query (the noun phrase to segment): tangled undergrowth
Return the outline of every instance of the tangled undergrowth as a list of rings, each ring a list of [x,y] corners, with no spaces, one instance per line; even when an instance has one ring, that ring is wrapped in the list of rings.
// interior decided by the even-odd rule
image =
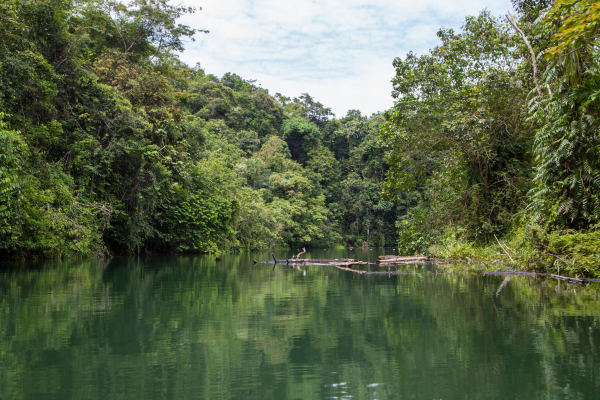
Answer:
[[[443,244],[432,246],[427,250],[429,255],[445,259],[456,259],[477,260],[511,266],[518,269],[564,275],[573,277],[600,278],[600,231],[564,231],[546,232],[540,227],[527,226],[493,242],[486,245],[478,245],[466,240],[462,239],[455,234],[448,234]]]

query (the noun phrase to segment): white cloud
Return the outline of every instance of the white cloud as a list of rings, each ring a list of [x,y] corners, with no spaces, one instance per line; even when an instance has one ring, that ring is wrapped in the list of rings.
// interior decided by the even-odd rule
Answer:
[[[510,0],[469,0],[457,2],[438,0],[382,0],[369,2],[362,0],[184,0],[185,5],[201,6],[203,10],[183,18],[182,22],[196,28],[210,30],[209,35],[198,34],[196,42],[189,43],[181,59],[192,65],[199,61],[207,72],[220,76],[227,72],[233,72],[247,79],[254,79],[273,94],[277,92],[293,97],[306,92],[333,110],[340,117],[349,109],[359,109],[365,114],[386,110],[392,105],[390,81],[394,74],[392,62],[395,57],[403,56],[409,51],[424,53],[439,43],[435,33],[441,27],[459,29],[466,15],[474,15],[485,8],[498,16],[510,9]]]

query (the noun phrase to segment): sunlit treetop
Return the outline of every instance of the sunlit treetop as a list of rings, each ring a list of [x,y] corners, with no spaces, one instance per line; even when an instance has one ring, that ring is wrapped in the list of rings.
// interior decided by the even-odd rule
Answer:
[[[553,46],[546,51],[546,58],[551,59],[562,56],[586,46],[592,45],[600,35],[600,2],[589,0],[557,0],[553,8],[549,10],[544,19],[547,23],[558,27],[558,32],[553,36],[552,41]]]

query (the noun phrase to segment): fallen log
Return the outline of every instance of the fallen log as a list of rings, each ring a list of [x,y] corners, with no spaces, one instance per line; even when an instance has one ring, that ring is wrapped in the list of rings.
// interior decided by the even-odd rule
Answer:
[[[273,261],[266,261],[258,262],[253,259],[253,264],[262,263],[274,264],[273,270],[278,263],[295,264],[295,269],[297,264],[320,266],[333,266],[340,269],[361,274],[374,275],[404,275],[408,272],[392,271],[374,271],[360,270],[349,267],[353,265],[369,265],[370,263],[353,259],[291,259],[277,260],[272,252]],[[483,275],[525,276],[546,276],[561,280],[573,284],[582,284],[585,282],[600,282],[598,279],[580,278],[572,278],[559,275],[544,273],[509,271],[482,271]],[[388,266],[407,265],[419,263],[433,262],[439,264],[451,263],[465,261],[461,260],[451,260],[444,262],[426,257],[409,257],[387,256],[380,256],[386,258],[384,262],[377,261],[379,266]],[[306,272],[297,267],[305,276]],[[395,261],[401,257],[402,261]]]
[[[427,260],[419,260],[417,261],[405,261],[391,262],[377,263],[379,267],[392,266],[409,265],[420,264],[424,264],[431,263]]]
[[[484,270],[483,275],[498,275],[519,276],[537,276],[538,274],[539,273],[527,272],[507,271],[485,271]]]
[[[484,261],[476,260],[448,260],[432,258],[427,261],[440,265],[452,264],[459,263],[480,263]]]
[[[333,264],[327,263],[323,263],[309,262],[305,263],[299,262],[295,263],[289,262],[291,260],[282,259],[284,260],[279,259],[281,260],[276,260],[276,264],[274,260],[264,261],[258,261],[257,264],[271,264],[282,265],[284,264],[292,266],[303,265],[309,265],[326,266],[330,266]]]
[[[421,261],[428,261],[429,259],[428,257],[424,256],[414,256],[410,257],[404,256],[380,256],[377,261],[377,263],[387,264],[402,263]]]
[[[407,256],[389,255],[378,256],[378,260],[392,260],[401,259],[405,260],[414,259],[426,259],[429,257],[423,256]]]
[[[583,279],[573,278],[562,276],[554,274],[550,274],[551,277],[554,278],[565,281],[568,283],[575,284],[583,284],[584,280]]]
[[[425,260],[423,261],[419,260],[417,261],[411,261],[397,262],[393,262],[379,263],[377,264],[381,267],[385,267],[405,265],[425,264],[429,263],[430,262]]]
[[[414,264],[420,264],[429,263],[439,265],[443,265],[461,263],[481,263],[484,261],[476,260],[442,260],[434,258],[422,257],[417,258],[411,257],[412,258],[398,259],[394,259],[378,260],[377,263],[381,266],[407,265]]]
[[[344,266],[348,267],[354,265],[366,265],[370,264],[368,262],[358,261],[355,261],[351,262],[347,262],[343,263],[335,262],[330,262],[330,265],[339,266]]]
[[[354,262],[355,260],[356,259],[341,258],[339,259],[292,259],[286,260],[287,262],[292,263],[309,263],[314,262],[318,263],[341,262]]]

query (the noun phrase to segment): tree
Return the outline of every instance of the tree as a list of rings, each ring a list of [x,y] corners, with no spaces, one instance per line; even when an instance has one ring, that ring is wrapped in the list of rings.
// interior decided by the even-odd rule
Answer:
[[[532,204],[536,221],[554,229],[569,228],[586,229],[600,222],[600,161],[598,132],[600,113],[598,98],[600,91],[600,72],[597,67],[599,58],[595,44],[599,26],[598,5],[592,2],[557,1],[547,13],[545,19],[536,21],[533,27],[538,41],[545,45],[540,50],[545,53],[546,68],[542,78],[542,85],[548,89],[546,93],[538,92],[531,103],[531,112],[539,127],[535,137],[533,150],[538,163],[534,181],[537,185],[531,190]]]
[[[545,19],[548,24],[552,24],[557,30],[552,39],[553,46],[546,50],[546,57],[551,59],[563,56],[569,57],[569,53],[575,53],[579,48],[590,46],[600,35],[600,3],[590,0],[558,0],[546,15]]]
[[[522,170],[527,169],[530,162],[526,151],[530,137],[524,109],[526,101],[518,68],[522,58],[515,51],[515,38],[506,27],[484,10],[478,17],[467,17],[462,34],[444,28],[437,33],[443,44],[420,58],[410,52],[404,60],[397,58],[394,62],[397,76],[393,79],[395,103],[394,108],[386,113],[386,121],[381,136],[390,166],[385,191],[388,197],[399,191],[414,190],[428,182],[438,189],[453,194],[437,200],[445,202],[438,226],[445,221],[461,221],[470,237],[483,238],[506,229],[501,217],[504,211],[514,212],[524,196],[528,181]]]
[[[83,5],[88,5],[87,13],[95,14],[99,11],[104,13],[104,20],[115,30],[119,43],[119,51],[125,54],[134,54],[137,58],[142,57],[146,58],[145,63],[153,61],[157,57],[175,51],[183,51],[184,47],[183,42],[185,38],[193,38],[194,34],[198,32],[210,33],[209,31],[197,29],[176,22],[183,14],[196,12],[196,8],[169,4],[169,0],[132,0],[126,3],[109,0],[80,0]]]
[[[313,179],[322,188],[328,204],[334,201],[339,197],[338,190],[340,179],[340,164],[335,158],[333,153],[328,149],[322,146],[319,146],[312,149],[308,154],[308,160],[306,164],[306,170],[312,171],[315,175]]]
[[[543,11],[553,4],[553,0],[511,0],[514,9],[525,19],[529,22],[533,22],[541,13]]]
[[[315,124],[319,130],[323,129],[329,120],[329,117],[336,115],[331,112],[331,108],[325,107],[322,103],[318,102],[311,96],[307,93],[304,93],[298,98],[291,99],[278,93],[274,96],[282,105],[290,117],[302,117],[308,122]]]
[[[18,238],[21,221],[20,215],[21,189],[19,179],[19,173],[23,165],[24,151],[26,146],[19,132],[11,131],[6,129],[6,124],[3,120],[4,114],[0,113],[0,245],[3,250],[12,250],[15,245],[14,240]]]
[[[282,128],[282,137],[288,145],[293,159],[303,165],[307,160],[309,151],[320,144],[321,140],[321,134],[316,125],[297,117],[284,121]]]
[[[271,175],[271,187],[276,197],[285,200],[289,203],[289,208],[290,224],[284,229],[284,238],[289,243],[304,245],[310,244],[316,242],[325,237],[326,228],[324,223],[327,219],[327,215],[328,211],[325,205],[325,198],[317,192],[308,178],[303,175],[301,171],[288,170],[282,173],[275,173]]]

